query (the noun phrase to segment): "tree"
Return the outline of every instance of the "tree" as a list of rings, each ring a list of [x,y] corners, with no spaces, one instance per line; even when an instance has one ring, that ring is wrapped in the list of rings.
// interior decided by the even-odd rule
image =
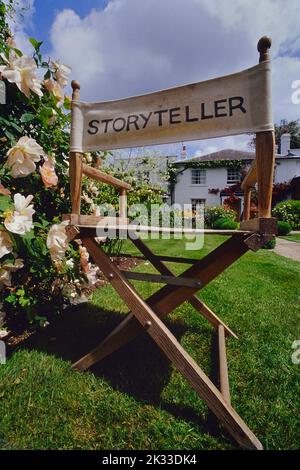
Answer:
[[[278,144],[278,150],[280,154],[280,141],[281,135],[285,133],[289,133],[291,136],[291,143],[290,147],[291,149],[296,148],[300,148],[300,126],[299,119],[295,120],[289,121],[282,119],[279,125],[275,125],[275,139],[277,146]]]
[[[291,149],[296,148],[300,148],[300,124],[299,119],[295,120],[289,121],[285,119],[282,119],[279,124],[275,124],[275,142],[278,146],[278,153],[280,153],[280,142],[282,134],[287,133],[291,134]],[[252,150],[256,149],[255,148],[256,140],[256,136],[254,135],[248,145]]]

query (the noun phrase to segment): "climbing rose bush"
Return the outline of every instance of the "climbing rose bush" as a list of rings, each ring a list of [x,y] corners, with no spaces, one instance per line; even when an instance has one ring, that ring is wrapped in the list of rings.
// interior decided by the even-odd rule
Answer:
[[[6,17],[13,12],[12,3],[0,1],[0,78],[6,86],[6,105],[0,105],[0,334],[5,314],[25,313],[30,321],[37,320],[43,325],[49,315],[57,312],[80,296],[84,285],[94,284],[97,279],[98,269],[90,263],[86,249],[75,242],[67,243],[66,222],[62,222],[62,214],[71,212],[68,171],[69,161],[70,98],[66,94],[71,68],[57,60],[45,60],[40,51],[42,43],[33,38],[29,39],[33,49],[32,57],[25,55],[15,42],[7,25]],[[99,214],[98,206],[104,202],[115,205],[118,211],[118,192],[115,188],[83,178],[82,213]],[[162,190],[147,183],[140,183],[135,174],[115,173],[113,169],[107,169],[110,173],[130,183],[134,189],[128,193],[128,204],[143,203],[162,203]],[[83,162],[96,166],[106,156],[105,152],[83,154]],[[106,249],[113,247],[110,241]]]
[[[30,41],[34,51],[31,58],[20,50],[12,37],[6,22],[6,15],[12,11],[11,3],[0,0],[0,79],[4,82],[6,90],[6,104],[0,106],[0,305],[1,329],[5,313],[25,312],[30,320],[38,319],[43,324],[48,314],[56,312],[80,294],[80,284],[88,281],[80,263],[80,254],[76,243],[69,244],[65,230],[66,223],[61,223],[61,214],[69,212],[70,202],[68,183],[68,159],[69,145],[70,99],[65,93],[71,71],[68,66],[57,61],[44,60],[40,51],[42,43],[31,37]]]

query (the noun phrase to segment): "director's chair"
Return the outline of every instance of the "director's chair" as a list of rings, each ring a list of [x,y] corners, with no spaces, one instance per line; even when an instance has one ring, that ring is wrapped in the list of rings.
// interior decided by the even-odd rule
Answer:
[[[200,260],[155,255],[141,238],[135,237],[137,233],[156,231],[163,232],[164,227],[138,227],[130,225],[126,216],[126,191],[130,189],[130,185],[82,162],[82,153],[97,148],[120,148],[135,143],[136,132],[131,140],[122,142],[121,133],[111,137],[111,142],[103,137],[103,145],[93,144],[88,134],[86,143],[78,144],[78,134],[82,140],[80,125],[84,133],[91,119],[101,123],[92,107],[79,101],[79,84],[73,80],[70,174],[72,213],[62,217],[70,222],[67,228],[69,239],[79,238],[107,279],[127,305],[131,312],[97,347],[73,364],[73,368],[82,371],[90,367],[126,344],[145,330],[167,357],[181,373],[240,446],[251,449],[262,449],[262,445],[231,405],[225,342],[225,337],[237,338],[236,334],[195,294],[208,284],[249,250],[256,251],[276,235],[277,221],[271,217],[271,203],[274,163],[274,129],[263,117],[263,123],[258,123],[254,108],[250,113],[254,124],[248,125],[248,130],[256,129],[256,157],[242,184],[244,191],[244,217],[239,230],[190,230],[195,234],[219,234],[229,236],[226,241]],[[215,327],[218,335],[219,376],[220,390],[215,385],[185,350],[162,321],[166,316],[186,300]],[[98,225],[125,231],[146,260],[152,264],[159,274],[125,272],[118,268],[95,240]],[[120,193],[120,207],[118,217],[99,217],[80,214],[81,187],[83,175],[117,187]],[[250,70],[250,79],[241,74],[242,86],[247,85],[256,70],[261,74],[264,66],[269,64],[270,38],[264,37],[257,43],[260,56],[259,65]],[[167,284],[145,300],[130,283],[130,279]],[[258,114],[267,105],[258,97],[261,92],[263,97],[269,93],[264,79],[255,76],[251,92],[254,96]],[[111,102],[96,106],[95,110],[111,109],[120,114],[123,104],[125,110],[132,113],[131,103],[140,110],[140,102],[128,99],[123,102]],[[258,190],[259,218],[249,220],[251,192],[257,182]],[[150,135],[145,132],[144,143],[162,143],[163,139],[176,140],[174,129],[169,130],[171,137],[165,137],[152,129]],[[176,277],[164,262],[186,262],[190,267]],[[157,95],[163,106],[173,97],[172,90],[167,90],[166,94]],[[228,130],[228,120],[224,127],[228,132],[239,133],[241,123],[234,123]],[[195,138],[185,124],[180,130],[180,137]],[[194,130],[209,136],[212,131],[202,123],[195,124],[201,127]],[[239,85],[234,85],[238,74],[225,77],[229,86],[236,86],[240,95]],[[187,85],[183,93],[194,93],[197,85]],[[157,98],[154,94],[143,97],[146,104]],[[246,87],[245,103],[250,105],[250,93]],[[181,90],[175,88],[175,100],[180,100]],[[210,81],[205,83],[206,90],[214,84]],[[216,137],[223,134],[216,126]],[[172,228],[168,231],[175,234],[177,229]]]

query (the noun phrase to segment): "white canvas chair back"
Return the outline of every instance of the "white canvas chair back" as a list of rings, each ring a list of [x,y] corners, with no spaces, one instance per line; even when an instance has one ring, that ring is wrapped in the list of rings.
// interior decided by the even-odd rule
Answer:
[[[257,43],[260,55],[259,64],[237,73],[197,83],[190,84],[153,93],[119,100],[96,103],[86,103],[79,100],[79,84],[73,80],[71,140],[71,184],[73,196],[73,212],[78,213],[82,170],[78,157],[84,152],[136,147],[195,140],[249,133],[256,133],[256,160],[251,169],[251,174],[242,186],[245,191],[245,220],[249,219],[249,205],[251,189],[257,181],[259,192],[259,217],[270,217],[270,190],[273,179],[274,155],[274,141],[271,92],[271,65],[268,52],[272,42],[269,38],[264,37]],[[76,177],[76,183],[72,181]]]

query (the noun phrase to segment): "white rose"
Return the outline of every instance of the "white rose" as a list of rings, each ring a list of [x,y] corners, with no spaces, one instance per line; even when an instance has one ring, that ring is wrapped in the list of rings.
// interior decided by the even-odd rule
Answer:
[[[55,77],[58,83],[63,87],[65,87],[68,83],[68,79],[71,72],[71,68],[68,66],[60,63],[56,61],[53,61],[51,65],[54,70],[55,74]]]
[[[58,261],[63,258],[68,247],[68,237],[66,233],[65,229],[68,224],[68,221],[61,222],[63,223],[53,225],[50,229],[47,238],[47,247],[49,250],[52,261]]]
[[[5,255],[11,253],[13,249],[13,243],[7,231],[3,230],[0,230],[0,258],[1,258]]]
[[[13,264],[9,262],[5,263],[4,262],[0,268],[0,285],[1,287],[6,286],[10,287],[11,285],[11,273],[16,271],[24,266],[23,259],[19,258],[17,258]]]
[[[12,176],[16,178],[21,177],[25,177],[34,172],[36,168],[35,162],[40,161],[41,156],[46,156],[41,146],[33,139],[27,136],[25,136],[20,138],[16,145],[10,149],[7,153],[7,165],[11,168]]]
[[[8,60],[2,52],[1,57],[7,64],[0,66],[0,71],[3,78],[7,79],[10,83],[15,83],[22,93],[23,92],[26,96],[26,97],[30,98],[30,90],[39,96],[43,96],[41,89],[41,83],[37,77],[37,67],[35,61],[31,58],[25,55],[20,57],[16,55],[12,48],[9,53],[9,58]]]
[[[21,235],[23,235],[29,231],[33,228],[33,224],[32,217],[35,211],[30,203],[33,198],[32,194],[26,197],[18,193],[14,195],[14,204],[15,208],[14,212],[8,214],[4,221],[4,225],[8,231]]]
[[[86,276],[90,285],[91,285],[95,284],[98,280],[98,276],[97,275],[98,271],[98,267],[96,266],[92,266],[89,262],[89,270],[86,274]]]
[[[74,267],[74,260],[72,259],[70,259],[66,261],[66,265],[70,268],[73,269]]]

